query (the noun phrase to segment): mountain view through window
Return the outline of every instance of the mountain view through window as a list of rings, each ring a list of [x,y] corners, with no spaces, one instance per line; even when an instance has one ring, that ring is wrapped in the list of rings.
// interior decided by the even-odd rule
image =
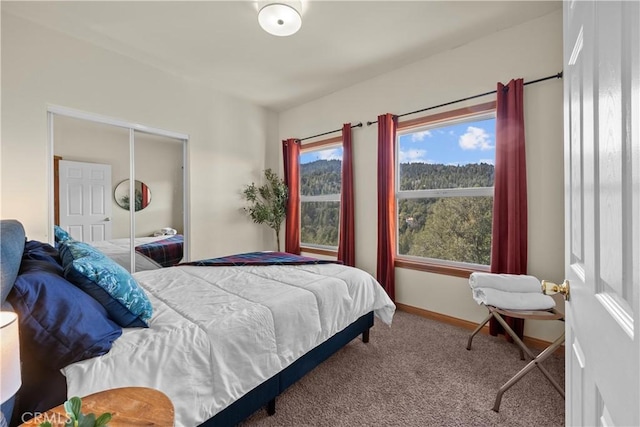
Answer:
[[[321,246],[337,248],[339,236],[340,203],[341,185],[341,172],[343,151],[342,146],[334,147],[302,152],[300,156],[301,227],[301,244],[309,246]]]
[[[495,151],[495,118],[491,115],[462,122],[448,122],[438,126],[399,132],[397,140],[397,175],[398,255],[483,265],[490,265]],[[334,146],[302,151],[300,158],[301,217],[301,242],[303,246],[338,247],[341,185],[342,146]]]
[[[397,184],[398,244],[398,255],[485,265],[490,265],[495,151],[495,117],[481,119],[404,132],[398,136],[397,159],[399,180]]]

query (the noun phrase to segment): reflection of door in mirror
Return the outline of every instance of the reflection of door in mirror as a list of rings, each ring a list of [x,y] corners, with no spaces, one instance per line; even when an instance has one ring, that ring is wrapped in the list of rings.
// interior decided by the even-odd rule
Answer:
[[[110,196],[111,190],[111,165],[105,164],[81,162],[65,160],[58,160],[59,206],[59,226],[68,231],[73,239],[88,242],[101,241],[111,239],[111,218],[112,204]]]
[[[114,215],[118,207],[114,205],[111,197],[114,182],[118,182],[129,178],[130,165],[129,160],[129,134],[128,130],[113,126],[59,115],[55,115],[54,128],[54,142],[53,153],[64,161],[105,164],[111,166],[111,180],[107,194],[111,210],[114,214],[109,215],[111,226],[111,238],[129,238],[129,222],[128,218],[123,219]],[[58,215],[61,215],[66,208],[60,205]],[[61,174],[58,170],[58,181]],[[88,242],[96,239],[87,239]],[[59,193],[65,190],[59,189]],[[58,225],[63,225],[58,221]]]
[[[102,120],[80,119],[71,115],[52,113],[53,131],[52,138],[55,170],[61,159],[81,162],[106,164],[111,166],[111,184],[108,198],[112,206],[111,220],[113,241],[119,240],[118,244],[131,248],[136,244],[130,238],[132,225],[137,238],[152,236],[162,229],[167,228],[176,229],[178,233],[183,234],[185,228],[184,157],[186,140],[135,131],[135,125],[129,128]],[[140,192],[146,194],[147,201],[151,201],[151,191],[153,191],[153,203],[149,203],[144,209],[131,212],[118,206],[115,196],[116,185],[126,180],[128,185],[133,170],[135,180],[140,182]],[[57,208],[53,216],[57,224],[63,208],[56,206],[60,202],[59,191],[59,184],[57,183],[52,209]],[[134,168],[130,164],[130,157],[133,153],[135,159]],[[54,181],[59,180],[54,170]],[[185,258],[187,245],[185,238]],[[134,153],[130,152],[133,145]]]

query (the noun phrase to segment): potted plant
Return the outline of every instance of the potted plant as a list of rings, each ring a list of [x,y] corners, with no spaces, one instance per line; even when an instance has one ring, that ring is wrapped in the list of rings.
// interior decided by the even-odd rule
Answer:
[[[81,414],[81,399],[78,397],[73,397],[63,403],[68,418],[64,426],[67,427],[105,427],[112,417],[110,413],[104,413],[97,418],[93,413],[85,414]],[[51,423],[48,421],[39,424],[39,427],[51,427]]]
[[[262,224],[266,224],[273,229],[276,235],[277,246],[277,250],[280,251],[280,228],[286,216],[286,208],[288,196],[288,188],[282,179],[269,168],[264,171],[266,182],[263,186],[258,186],[254,183],[245,187],[243,193],[244,199],[250,204],[244,209],[255,223]]]

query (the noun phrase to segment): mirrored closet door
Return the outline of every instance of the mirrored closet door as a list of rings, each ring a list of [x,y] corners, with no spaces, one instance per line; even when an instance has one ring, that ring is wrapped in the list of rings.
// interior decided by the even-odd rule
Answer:
[[[51,220],[69,233],[73,239],[90,243],[132,272],[163,267],[188,259],[186,239],[188,225],[186,208],[185,167],[187,136],[53,106],[49,112],[50,145],[53,158]]]

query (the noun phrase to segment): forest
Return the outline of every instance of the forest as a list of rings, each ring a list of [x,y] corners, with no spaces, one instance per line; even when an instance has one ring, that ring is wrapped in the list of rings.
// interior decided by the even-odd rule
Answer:
[[[490,264],[490,257],[493,197],[441,197],[439,198],[403,199],[398,202],[398,254],[486,265]],[[400,167],[400,191],[449,188],[492,187],[494,179],[494,166],[486,163],[459,165],[416,163],[402,163]],[[336,247],[338,243],[339,202],[303,202],[301,208],[301,239],[303,243]],[[309,196],[340,193],[341,160],[318,160],[301,165],[301,194]]]

